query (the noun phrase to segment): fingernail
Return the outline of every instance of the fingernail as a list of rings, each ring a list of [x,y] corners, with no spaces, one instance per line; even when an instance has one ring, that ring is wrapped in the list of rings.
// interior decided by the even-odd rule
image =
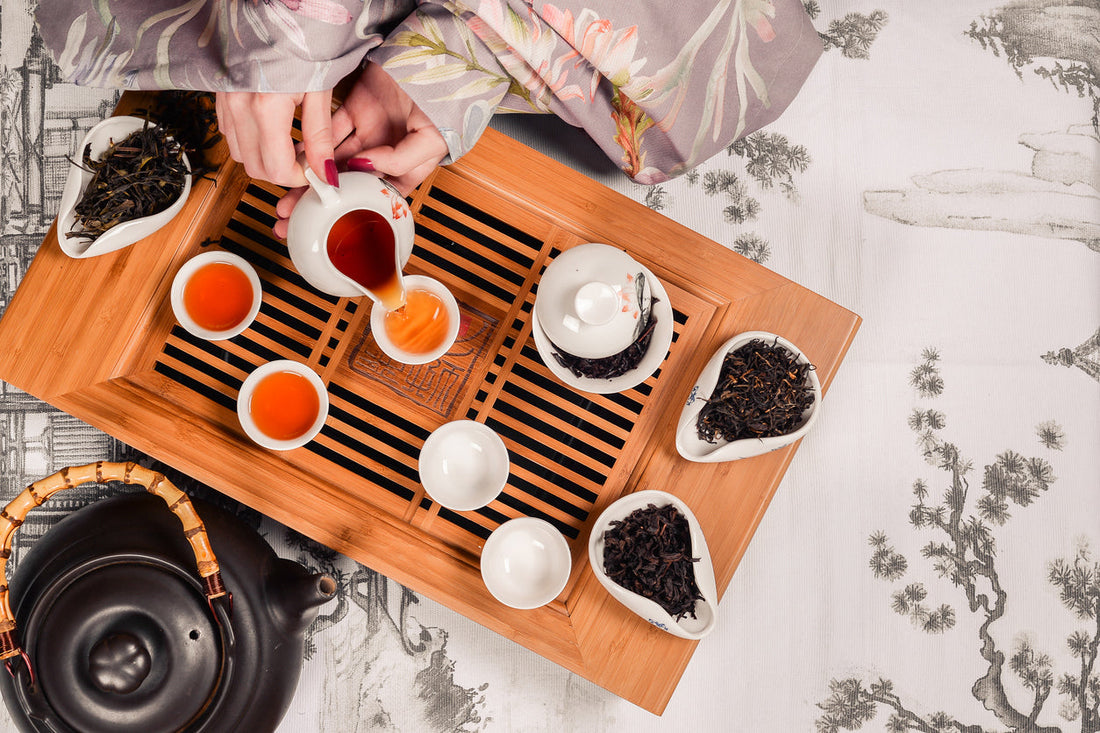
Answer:
[[[327,159],[324,164],[326,179],[329,185],[338,188],[339,186],[339,178],[336,164],[334,159]]]
[[[360,172],[374,172],[376,169],[370,160],[366,158],[350,158],[347,162],[348,169]]]

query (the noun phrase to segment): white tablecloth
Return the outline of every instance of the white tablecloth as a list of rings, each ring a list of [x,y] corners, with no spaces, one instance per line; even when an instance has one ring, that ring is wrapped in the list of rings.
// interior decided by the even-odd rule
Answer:
[[[280,731],[670,731],[1099,730],[1100,664],[1095,663],[1100,611],[1100,151],[1096,125],[1100,78],[1100,5],[1095,0],[917,3],[825,0],[809,4],[829,47],[795,104],[769,129],[689,175],[650,190],[598,165],[576,164],[614,188],[862,315],[864,323],[826,398],[822,416],[799,450],[721,604],[718,629],[701,643],[663,717],[647,713],[457,614],[256,516],[278,553],[337,574],[341,594],[312,628],[299,691]],[[110,112],[115,95],[51,82],[50,64],[33,37],[26,1],[3,0],[0,54],[0,194],[0,308],[5,306],[56,212],[64,157],[91,124]],[[0,400],[3,500],[63,465],[129,455],[126,448],[4,384]],[[508,121],[500,125],[527,143],[569,160],[568,147],[544,134],[557,126]]]

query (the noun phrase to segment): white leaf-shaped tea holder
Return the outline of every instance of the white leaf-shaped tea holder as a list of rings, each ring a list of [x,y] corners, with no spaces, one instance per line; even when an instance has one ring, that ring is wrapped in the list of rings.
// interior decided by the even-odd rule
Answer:
[[[625,496],[608,506],[595,521],[589,540],[589,561],[597,578],[613,597],[633,612],[655,626],[676,636],[688,639],[700,639],[713,629],[716,622],[718,597],[711,557],[698,520],[687,505],[674,495],[658,490],[642,490]],[[651,504],[661,507],[671,504],[686,517],[690,531],[692,557],[699,559],[692,563],[696,582],[702,598],[696,601],[694,618],[689,614],[676,620],[656,602],[629,590],[612,580],[604,570],[605,533],[611,528],[611,522],[624,519],[636,510],[645,508]]]
[[[816,420],[819,413],[822,399],[821,385],[815,370],[809,369],[808,378],[814,397],[811,407],[805,411],[801,425],[791,432],[780,436],[727,441],[721,440],[711,443],[700,438],[697,429],[697,419],[717,383],[722,364],[727,354],[756,339],[763,341],[769,345],[778,344],[797,356],[798,362],[809,363],[800,350],[788,340],[769,332],[751,331],[739,334],[728,341],[716,352],[704,368],[691,389],[679,419],[676,434],[676,447],[681,456],[689,460],[699,462],[722,462],[759,455],[787,446],[804,436]]]
[[[141,129],[147,123],[144,119],[131,116],[117,116],[108,118],[91,128],[77,149],[74,159],[82,165],[71,163],[68,176],[62,194],[57,221],[57,238],[63,252],[72,258],[83,258],[101,255],[126,247],[148,236],[171,221],[184,206],[191,187],[191,175],[185,175],[182,190],[177,200],[168,208],[154,215],[134,219],[116,225],[94,239],[82,236],[66,236],[71,232],[81,230],[76,223],[74,208],[94,174],[82,166],[84,151],[89,144],[91,160],[98,160],[113,142],[120,142],[132,133]],[[189,173],[191,169],[185,153],[183,159]]]

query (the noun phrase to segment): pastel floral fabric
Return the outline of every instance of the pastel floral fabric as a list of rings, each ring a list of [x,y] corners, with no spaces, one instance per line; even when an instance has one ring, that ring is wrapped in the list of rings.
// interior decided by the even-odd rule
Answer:
[[[150,0],[41,0],[38,13],[39,30],[67,79],[85,85],[142,89],[177,88],[213,90],[306,91],[330,88],[369,59],[384,66],[444,134],[453,161],[472,148],[495,113],[552,113],[584,129],[628,176],[641,183],[656,183],[695,167],[733,141],[773,121],[794,98],[823,49],[800,0],[680,0],[676,3],[624,3],[619,0],[565,0],[544,4],[522,0],[194,0],[182,3]]]

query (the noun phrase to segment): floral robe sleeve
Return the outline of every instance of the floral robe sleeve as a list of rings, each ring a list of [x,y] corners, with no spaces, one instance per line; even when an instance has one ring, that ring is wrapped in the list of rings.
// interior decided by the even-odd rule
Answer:
[[[674,3],[609,0],[566,0],[542,4],[529,0],[196,0],[184,3],[149,0],[40,0],[39,30],[66,77],[77,83],[132,88],[184,88],[214,90],[305,91],[330,88],[366,60],[381,64],[441,130],[454,161],[473,146],[495,112],[553,113],[586,131],[628,176],[641,183],[656,183],[689,170],[737,139],[773,121],[793,99],[823,49],[799,0],[678,0]]]
[[[733,141],[774,120],[794,97],[821,52],[821,43],[799,0],[678,0],[674,2],[624,2],[620,0],[564,0],[556,4],[511,0],[448,0],[424,3],[369,56],[392,74],[445,135],[453,158],[470,149],[494,112],[552,112],[585,130],[629,177],[643,183],[656,183],[694,167]]]

